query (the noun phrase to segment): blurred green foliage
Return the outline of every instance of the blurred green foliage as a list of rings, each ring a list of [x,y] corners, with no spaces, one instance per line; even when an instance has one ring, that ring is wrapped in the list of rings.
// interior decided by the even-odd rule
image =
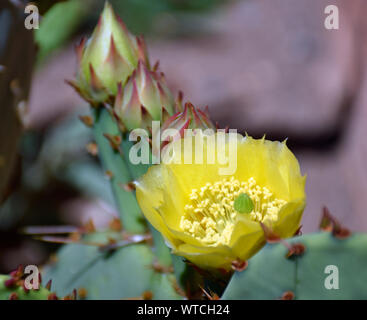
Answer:
[[[35,39],[39,49],[38,56],[38,60],[41,61],[51,52],[64,44],[81,24],[88,13],[82,2],[78,0],[71,0],[69,1],[55,4],[44,16],[40,24],[40,28],[35,32]]]
[[[143,34],[150,33],[155,30],[154,24],[163,17],[168,18],[170,15],[172,19],[178,18],[178,15],[182,16],[183,15],[202,14],[216,7],[220,3],[224,1],[214,0],[137,0],[112,0],[111,2],[114,6],[116,11],[120,15],[131,31],[138,34],[143,33]]]

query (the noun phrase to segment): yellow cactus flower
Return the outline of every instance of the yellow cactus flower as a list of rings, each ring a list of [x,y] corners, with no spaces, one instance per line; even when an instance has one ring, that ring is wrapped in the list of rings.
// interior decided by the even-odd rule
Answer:
[[[202,268],[208,269],[217,268],[229,270],[234,260],[246,261],[258,251],[266,242],[260,222],[272,229],[276,234],[283,238],[292,236],[298,230],[305,205],[305,183],[306,177],[301,175],[298,161],[285,143],[263,139],[254,139],[249,136],[235,135],[236,153],[231,155],[228,150],[229,139],[225,140],[225,148],[227,156],[235,157],[237,168],[233,174],[226,176],[219,174],[221,165],[217,160],[211,163],[206,156],[203,162],[188,164],[183,162],[184,153],[174,152],[170,163],[153,166],[147,172],[136,184],[137,199],[144,214],[153,226],[163,235],[175,254],[182,256]],[[204,154],[211,148],[218,149],[218,146],[214,146],[216,139],[203,139]],[[186,140],[191,138],[187,137],[171,143],[176,151],[184,145]]]

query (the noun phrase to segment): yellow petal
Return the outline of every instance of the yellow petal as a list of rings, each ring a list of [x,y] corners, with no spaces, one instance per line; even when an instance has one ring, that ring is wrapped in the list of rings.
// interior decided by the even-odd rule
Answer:
[[[292,237],[300,226],[300,223],[305,206],[305,199],[299,199],[294,201],[290,202],[283,206],[279,213],[279,217],[277,222],[273,224],[272,228],[274,232],[278,235],[283,238]]]
[[[136,182],[136,195],[139,205],[148,221],[152,224],[152,226],[162,233],[165,238],[171,243],[175,243],[175,239],[171,237],[170,233],[167,228],[161,216],[158,211],[158,208],[162,205],[164,198],[165,188],[166,188],[164,183],[165,181],[162,171],[165,170],[163,166],[152,166],[144,176],[144,178]]]
[[[205,269],[218,268],[218,269],[222,268],[228,270],[228,266],[230,266],[233,260],[237,259],[233,254],[229,247],[224,246],[208,247],[200,246],[196,246],[188,244],[182,244],[173,252],[176,254],[184,257],[201,268]]]

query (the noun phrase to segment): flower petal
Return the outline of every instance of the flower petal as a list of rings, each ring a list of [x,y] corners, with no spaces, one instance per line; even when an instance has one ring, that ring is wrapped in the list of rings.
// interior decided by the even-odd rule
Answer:
[[[176,254],[182,256],[198,266],[205,269],[216,268],[222,268],[228,270],[228,266],[231,266],[231,264],[236,258],[231,250],[226,246],[220,246],[210,247],[196,246],[188,244],[182,244],[173,252]]]
[[[278,215],[279,216],[278,221],[275,222],[272,227],[276,234],[283,238],[292,237],[300,226],[300,223],[305,206],[305,198],[290,202],[283,206]]]
[[[165,168],[161,166],[151,166],[148,171],[143,177],[143,178],[136,182],[136,195],[139,205],[143,212],[145,216],[155,229],[156,228],[159,232],[161,232],[166,239],[173,244],[175,240],[171,235],[166,226],[166,225],[158,211],[158,209],[164,201],[164,195],[165,189],[164,180],[162,172]]]

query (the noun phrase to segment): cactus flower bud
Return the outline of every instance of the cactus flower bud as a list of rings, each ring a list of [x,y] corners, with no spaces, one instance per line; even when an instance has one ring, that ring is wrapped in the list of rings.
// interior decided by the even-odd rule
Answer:
[[[166,120],[163,124],[161,130],[171,129],[173,128],[178,130],[179,134],[175,137],[171,137],[172,140],[176,140],[184,137],[184,129],[199,129],[203,130],[210,129],[216,130],[216,127],[210,119],[207,108],[203,111],[199,109],[194,107],[194,105],[189,102],[186,103],[182,112],[178,112]],[[179,98],[178,104],[181,104],[181,98]],[[176,102],[176,109],[180,109],[178,108]]]
[[[149,71],[145,64],[140,60],[137,68],[128,80],[124,87],[120,84],[114,107],[115,112],[124,127],[128,130],[132,130],[136,128],[150,129],[152,125],[152,121],[163,121],[173,114],[174,108],[174,100],[172,95],[166,85],[164,79],[163,74],[153,71]]]
[[[98,23],[90,39],[87,40],[83,39],[77,49],[79,68],[76,81],[71,83],[84,98],[90,102],[94,103],[105,102],[110,95],[116,95],[118,88],[118,83],[125,83],[126,80],[137,66],[139,59],[144,61],[148,66],[148,60],[143,39],[138,37],[134,37],[128,30],[120,18],[116,16],[111,5],[107,1]]]

